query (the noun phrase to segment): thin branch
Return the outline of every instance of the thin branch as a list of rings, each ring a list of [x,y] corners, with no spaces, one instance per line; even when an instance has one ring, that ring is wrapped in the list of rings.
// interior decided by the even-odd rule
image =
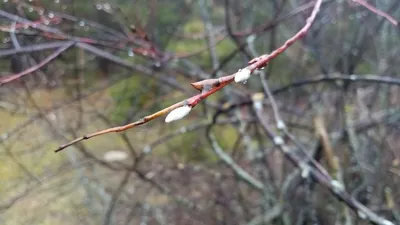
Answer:
[[[36,65],[25,70],[19,73],[10,75],[7,77],[0,80],[0,87],[5,84],[20,78],[33,72],[39,69],[48,63],[53,60],[67,49],[76,43],[72,41],[69,41],[69,42],[50,55],[42,61]]]
[[[319,11],[321,6],[322,0],[317,0],[313,10],[310,16],[311,17],[308,17],[306,21],[306,25],[298,32],[292,37],[285,42],[282,46],[272,52],[273,53],[263,55],[259,57],[255,58],[250,61],[249,62],[250,66],[249,67],[252,71],[256,69],[265,67],[270,60],[278,56],[279,55],[298,40],[304,37],[310,28],[314,21]]]
[[[380,16],[385,18],[386,19],[395,26],[399,27],[400,29],[400,23],[394,18],[388,14],[378,9],[370,4],[364,0],[351,0],[363,6],[374,13]]]
[[[235,75],[230,75],[225,77],[217,79],[219,81],[218,84],[208,91],[203,92],[188,99],[174,104],[157,112],[150,115],[146,116],[141,119],[129,124],[122,126],[115,127],[104,130],[99,131],[94,133],[85,135],[70,142],[59,147],[55,152],[61,151],[67,147],[79,142],[83,140],[89,139],[97,136],[109,133],[117,132],[121,132],[138,126],[148,122],[168,113],[177,108],[184,106],[189,106],[192,108],[196,106],[200,101],[206,98],[212,94],[218,91],[233,81]]]
[[[396,85],[399,86],[400,84],[400,79],[395,77],[386,76],[370,75],[342,75],[338,74],[326,75],[322,74],[322,75],[317,76],[298,81],[296,81],[292,83],[282,87],[280,87],[272,91],[274,94],[284,92],[291,88],[298,87],[305,85],[313,84],[323,82],[330,82],[334,81],[339,80],[354,82],[358,82],[379,83],[392,85]]]
[[[39,51],[56,48],[59,48],[68,44],[70,42],[68,41],[55,41],[53,42],[45,43],[41,44],[37,44],[28,46],[21,46],[21,48],[17,49],[11,49],[1,50],[0,53],[0,57],[21,53],[26,53],[30,52]]]
[[[262,108],[258,107],[254,107],[257,116],[262,126],[266,132],[269,137],[273,140],[276,147],[293,163],[302,170],[302,178],[304,174],[310,174],[312,178],[321,185],[326,188],[339,199],[349,206],[351,208],[356,211],[357,215],[361,218],[375,224],[382,225],[393,225],[395,224],[376,214],[371,210],[362,204],[348,193],[345,189],[343,184],[336,180],[332,179],[329,175],[321,173],[321,172],[308,164],[304,162],[303,158],[299,156],[286,145],[284,141],[281,137],[276,135],[268,125],[265,119],[262,114]]]
[[[272,221],[278,217],[283,213],[284,207],[281,205],[277,205],[268,210],[268,211],[266,214],[258,216],[252,219],[247,225],[251,225],[268,224],[272,222],[270,221]]]
[[[126,172],[118,187],[115,191],[112,196],[112,198],[107,208],[104,218],[104,225],[108,225],[112,224],[112,220],[113,212],[115,208],[117,202],[119,198],[123,192],[123,190],[127,184],[131,175],[131,171],[126,171]]]
[[[74,144],[87,139],[93,138],[93,137],[109,133],[117,132],[121,132],[130,129],[148,122],[152,120],[168,113],[175,109],[186,105],[192,108],[196,106],[199,102],[211,95],[220,90],[224,87],[229,84],[235,79],[235,75],[239,73],[242,70],[249,70],[252,72],[257,69],[264,67],[270,60],[276,57],[282,53],[296,41],[304,37],[314,21],[318,12],[319,12],[322,0],[317,0],[313,10],[309,18],[307,19],[306,24],[300,31],[291,38],[285,42],[283,46],[274,51],[269,55],[264,55],[250,61],[250,65],[240,70],[236,73],[216,79],[212,79],[201,81],[207,83],[207,85],[202,86],[202,92],[186,100],[182,101],[170,106],[150,115],[146,116],[139,120],[129,124],[108,129],[99,131],[94,133],[85,135],[59,147],[54,152],[58,152]],[[78,43],[79,47],[84,47],[85,43]],[[86,45],[86,48],[92,46]]]
[[[214,151],[218,157],[220,159],[232,169],[238,177],[247,183],[254,188],[260,191],[266,190],[263,184],[258,180],[248,173],[237,164],[234,161],[230,156],[223,151],[216,140],[215,136],[212,134],[211,129],[210,131],[211,125],[207,130],[207,136],[211,144]]]

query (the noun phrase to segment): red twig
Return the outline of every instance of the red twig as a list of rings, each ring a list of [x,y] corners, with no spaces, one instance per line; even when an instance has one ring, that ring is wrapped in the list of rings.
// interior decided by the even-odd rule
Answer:
[[[91,134],[85,135],[59,147],[54,152],[58,152],[78,142],[97,136],[109,133],[124,131],[143,124],[168,113],[175,109],[186,105],[192,108],[196,106],[201,101],[231,83],[235,78],[236,73],[216,79],[208,79],[191,84],[195,88],[202,91],[201,93],[163,109],[159,111],[127,125],[115,127],[99,131]],[[322,1],[323,0],[317,0],[313,10],[304,27],[291,38],[286,41],[282,46],[268,55],[267,54],[256,58],[250,61],[248,66],[241,70],[247,69],[253,71],[263,67],[272,59],[276,57],[283,52],[296,41],[304,37],[314,21],[316,16],[319,11]]]
[[[70,146],[83,140],[89,139],[97,136],[109,133],[120,132],[124,131],[143,124],[168,113],[169,112],[177,108],[187,105],[191,106],[192,108],[196,106],[201,100],[206,98],[210,95],[221,89],[225,86],[233,81],[235,75],[231,75],[218,79],[220,84],[206,92],[201,93],[190,98],[186,100],[182,101],[170,106],[150,115],[146,116],[141,119],[129,124],[122,126],[115,127],[99,131],[91,134],[85,135],[70,142],[61,146],[54,151],[56,152],[60,151]]]
[[[400,26],[398,21],[388,14],[378,9],[367,2],[363,0],[352,0],[355,2],[363,6],[374,13],[380,16],[385,18],[386,19],[391,23],[396,26]]]
[[[315,19],[315,18],[319,11],[321,6],[322,0],[317,0],[317,1],[311,14],[309,18],[307,18],[306,25],[292,37],[285,42],[282,46],[275,50],[270,54],[266,54],[256,58],[252,59],[249,63],[250,64],[248,68],[252,71],[253,71],[258,68],[261,68],[267,65],[267,64],[271,59],[276,57],[283,52],[295,42],[305,36],[306,32],[307,33]]]
[[[0,86],[15,80],[33,72],[37,70],[45,65],[54,59],[68,48],[72,46],[75,42],[72,42],[72,41],[61,47],[56,51],[50,55],[45,59],[36,65],[29,68],[21,72],[16,74],[10,75],[7,77],[0,80]]]

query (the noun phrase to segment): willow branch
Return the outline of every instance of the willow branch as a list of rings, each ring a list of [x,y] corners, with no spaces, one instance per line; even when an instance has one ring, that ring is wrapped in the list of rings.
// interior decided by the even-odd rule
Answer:
[[[72,145],[84,140],[109,133],[120,132],[133,128],[146,123],[166,114],[179,107],[188,106],[192,108],[196,106],[199,102],[218,91],[229,84],[235,79],[235,75],[239,73],[243,70],[249,70],[251,74],[257,69],[263,68],[269,61],[282,53],[296,41],[304,37],[314,21],[318,12],[319,12],[322,0],[317,0],[313,10],[304,27],[292,37],[285,42],[282,46],[274,51],[269,55],[264,55],[250,61],[248,66],[233,74],[215,79],[208,79],[198,82],[192,84],[193,87],[201,91],[201,93],[163,109],[159,111],[127,125],[110,128],[93,133],[85,135],[59,147],[54,152],[58,152]]]
[[[314,21],[319,11],[321,6],[322,0],[317,0],[317,1],[312,12],[310,16],[306,21],[306,25],[292,37],[285,42],[282,46],[272,52],[273,53],[263,55],[259,57],[253,59],[248,63],[250,64],[249,69],[253,70],[258,68],[262,68],[266,66],[269,61],[279,55],[298,40],[304,37],[310,28]]]

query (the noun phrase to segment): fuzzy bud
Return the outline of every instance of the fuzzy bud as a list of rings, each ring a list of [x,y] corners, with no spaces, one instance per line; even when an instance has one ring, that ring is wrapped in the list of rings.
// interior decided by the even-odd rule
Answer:
[[[234,79],[236,83],[240,83],[241,82],[245,83],[249,78],[251,73],[251,70],[247,68],[243,69],[242,69],[237,72]]]
[[[285,121],[279,120],[277,122],[277,129],[282,130],[284,130],[286,127],[285,123],[283,122]]]
[[[171,111],[167,116],[165,120],[166,123],[169,123],[173,121],[181,119],[187,115],[188,115],[192,108],[190,106],[186,105],[185,106],[179,107]]]
[[[273,139],[274,144],[278,146],[280,146],[284,144],[284,142],[283,138],[279,136],[275,136]]]

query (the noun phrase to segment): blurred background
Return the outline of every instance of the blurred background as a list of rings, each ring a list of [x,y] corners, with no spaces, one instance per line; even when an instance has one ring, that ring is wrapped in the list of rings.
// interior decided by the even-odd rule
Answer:
[[[127,124],[199,93],[189,83],[233,74],[255,57],[272,52],[301,29],[312,11],[316,1],[304,0],[118,0],[104,1],[68,0],[1,0],[0,9],[0,224],[10,225],[83,224],[125,225],[136,224],[272,224],[276,225],[309,224],[369,224],[364,215],[350,208],[303,170],[298,169],[273,143],[265,127],[284,137],[285,144],[303,162],[315,168],[324,167],[332,178],[343,184],[352,200],[360,202],[372,211],[396,224],[400,224],[400,27],[400,0],[368,0],[369,4],[392,16],[393,21],[372,12],[353,0],[323,0],[320,11],[306,36],[252,76],[246,84],[233,83],[202,101],[183,119],[167,125],[162,117],[124,132],[108,134],[78,143],[58,153],[53,152],[57,147],[87,133]],[[285,122],[287,130],[284,134],[276,128],[276,117]],[[260,99],[262,111],[253,108],[253,99]],[[272,92],[273,98],[267,96],[268,89]]]

